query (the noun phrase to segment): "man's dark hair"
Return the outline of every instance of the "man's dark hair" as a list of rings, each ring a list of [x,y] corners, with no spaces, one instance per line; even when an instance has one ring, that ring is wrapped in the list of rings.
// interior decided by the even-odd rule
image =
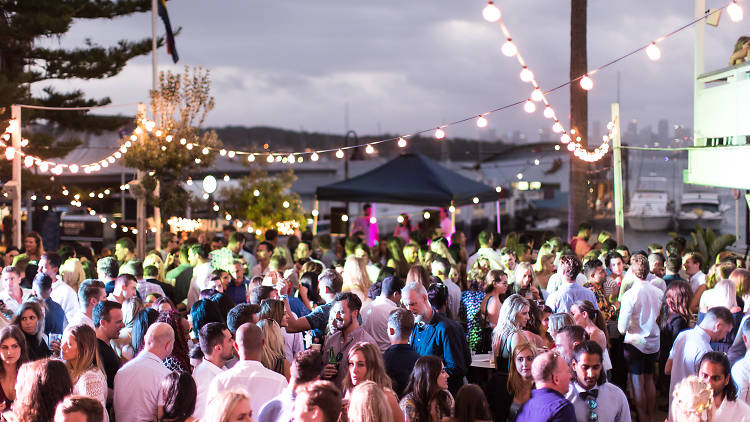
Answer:
[[[427,288],[428,299],[433,308],[440,309],[447,304],[449,295],[447,286],[441,282],[433,282]],[[436,277],[432,278],[435,279],[440,280]],[[450,314],[449,310],[445,309],[449,312]]]
[[[575,280],[577,276],[581,271],[582,266],[580,261],[577,256],[573,255],[563,255],[560,257],[560,261],[559,265],[562,271],[562,273],[567,279],[571,280]]]
[[[609,269],[611,260],[616,258],[622,260],[623,260],[623,258],[621,254],[615,251],[610,251],[605,257],[605,266]]]
[[[209,254],[210,250],[208,245],[199,244],[195,244],[191,246],[190,247],[190,251],[191,251],[196,255],[200,257],[205,260],[208,259]]]
[[[271,242],[277,240],[278,236],[278,232],[274,229],[269,229],[265,232],[264,236],[265,240]]]
[[[201,299],[194,303],[190,311],[193,328],[194,333],[199,333],[203,326],[209,323],[216,322],[223,323],[225,319],[217,304],[208,299]]]
[[[578,363],[581,361],[581,354],[591,354],[598,355],[600,359],[600,364],[603,365],[603,351],[600,345],[594,341],[590,340],[586,340],[577,345],[573,350],[572,360]],[[597,381],[597,385],[601,385],[607,381],[605,372],[602,367],[599,378]]]
[[[157,277],[159,273],[159,271],[157,267],[153,265],[149,265],[143,268],[143,276],[147,278],[150,278]]]
[[[613,239],[609,238],[602,242],[602,246],[601,248],[602,252],[607,252],[615,250],[617,246],[617,242]]]
[[[99,299],[103,290],[105,289],[105,285],[102,281],[94,279],[85,279],[80,285],[78,291],[78,296],[79,304],[80,304],[86,307],[90,299],[94,298]]]
[[[716,319],[720,320],[729,325],[733,327],[735,323],[733,315],[729,309],[725,307],[721,306],[711,307],[706,313],[706,315],[704,318],[711,316]]]
[[[361,300],[355,293],[351,292],[346,292],[344,293],[338,293],[335,298],[335,302],[346,301],[349,311],[360,311],[362,304]]]
[[[63,244],[58,247],[57,252],[60,256],[62,262],[64,263],[67,259],[76,257],[76,252],[73,246],[69,244]]]
[[[593,273],[596,269],[603,266],[602,262],[598,259],[591,259],[584,264],[583,271],[584,275],[588,280]]]
[[[334,422],[338,420],[341,412],[342,402],[342,394],[338,387],[330,381],[314,381],[304,386],[298,391],[298,395],[302,392],[306,394],[308,400],[304,404],[308,410],[314,407],[318,407],[323,414],[323,420],[320,422]]]
[[[636,277],[641,280],[645,280],[650,272],[650,268],[649,263],[647,257],[641,254],[633,254],[630,260],[631,270]]]
[[[401,291],[405,285],[404,281],[400,278],[396,276],[388,276],[382,281],[381,294],[385,294],[387,296],[391,296],[395,293]]]
[[[46,252],[40,257],[40,261],[42,259],[46,259],[49,264],[54,268],[60,269],[59,268],[62,263],[60,255],[55,252]]]
[[[478,236],[478,240],[480,247],[489,247],[492,239],[492,234],[489,230],[484,230],[480,232]]]
[[[240,326],[245,323],[252,322],[253,315],[260,313],[260,306],[256,304],[246,304],[239,304],[230,310],[227,316],[227,326],[231,333],[234,335]]]
[[[273,250],[275,249],[273,244],[267,241],[260,241],[256,247],[256,254],[257,252],[257,248],[262,245],[264,245],[269,253],[274,251]]]
[[[190,248],[190,245],[186,243],[182,243],[184,244],[180,245],[179,250],[180,264],[187,264],[188,260],[188,252]]]
[[[331,237],[329,234],[324,234],[318,237],[320,238],[318,239],[320,247],[326,249],[331,249],[332,246]]]
[[[669,255],[665,262],[665,270],[673,274],[678,274],[682,266],[682,258],[678,255]]]
[[[322,352],[312,349],[307,349],[296,354],[290,367],[291,377],[297,386],[316,380],[321,374],[323,367]]]
[[[716,351],[712,351],[703,355],[698,366],[695,373],[699,372],[700,368],[705,361],[721,365],[723,374],[724,376],[729,378],[729,382],[724,389],[725,398],[731,401],[736,401],[738,392],[737,387],[734,381],[731,377],[731,367],[729,359],[725,353]]]
[[[92,319],[96,328],[100,327],[101,320],[105,320],[109,321],[110,315],[111,310],[116,309],[122,309],[122,305],[120,303],[113,301],[105,300],[98,303],[94,308],[92,315]]]
[[[120,247],[128,250],[132,252],[136,251],[135,250],[135,244],[133,240],[131,238],[127,237],[122,237],[117,240],[115,245],[119,245]]]
[[[52,279],[47,275],[43,273],[39,272],[34,277],[33,281],[33,285],[37,287],[43,296],[48,296],[52,289]]]
[[[238,244],[243,242],[246,240],[243,233],[242,233],[235,231],[230,234],[228,241],[229,244]]]
[[[583,327],[575,325],[572,325],[563,327],[558,330],[557,334],[566,334],[569,344],[572,344],[577,342],[580,343],[589,340],[589,336]]]
[[[275,288],[271,286],[260,285],[255,287],[250,293],[249,298],[249,303],[253,304],[260,305],[262,301],[269,298],[271,293],[273,292]]]
[[[120,274],[128,274],[133,275],[137,279],[143,279],[143,269],[142,260],[135,259],[125,263],[119,268]]]
[[[113,256],[107,256],[102,258],[97,261],[97,271],[103,273],[104,276],[113,279],[117,277],[119,269],[119,265],[117,261]]]
[[[318,277],[318,285],[327,287],[336,293],[341,292],[343,285],[343,278],[336,270],[332,269],[327,269],[322,272]]]
[[[127,273],[118,276],[115,280],[115,286],[121,286],[124,288],[130,281],[137,283],[137,280],[135,276],[131,274]]]
[[[224,330],[228,329],[226,325],[220,322],[208,322],[199,329],[199,339],[200,347],[204,355],[205,356],[210,355],[216,345],[224,343]]]
[[[103,420],[104,409],[101,403],[96,399],[91,397],[80,395],[69,395],[62,400],[57,406],[57,413],[61,413],[63,415],[68,415],[79,412],[84,414],[86,422],[102,422]]]

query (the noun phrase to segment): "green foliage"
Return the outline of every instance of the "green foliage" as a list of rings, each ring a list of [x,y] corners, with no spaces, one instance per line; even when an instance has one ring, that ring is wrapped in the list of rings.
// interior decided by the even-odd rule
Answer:
[[[124,164],[145,172],[138,194],[144,195],[150,205],[160,207],[164,216],[182,216],[190,197],[189,193],[183,188],[183,184],[194,170],[210,167],[214,162],[216,154],[215,150],[221,147],[221,143],[214,131],[201,132],[199,127],[203,122],[207,113],[214,107],[214,98],[210,96],[210,83],[209,72],[199,68],[191,70],[186,67],[184,73],[161,72],[158,90],[151,90],[150,110],[158,123],[153,128],[149,128],[149,119],[144,115],[137,116],[136,123],[141,130],[141,134],[124,156]],[[158,182],[160,191],[159,197],[154,194]],[[156,137],[157,129],[162,132]],[[130,138],[122,140],[125,144]],[[191,150],[186,147],[192,145]]]
[[[691,238],[687,243],[687,250],[700,253],[704,258],[704,263],[702,271],[707,272],[711,265],[716,262],[717,256],[736,241],[736,236],[727,233],[718,237],[711,228],[704,229],[698,225],[695,231],[690,234]],[[676,237],[676,233],[669,233],[673,238]]]
[[[0,26],[0,124],[5,124],[11,116],[11,104],[19,104],[58,107],[81,107],[111,104],[110,98],[88,99],[81,90],[75,89],[68,92],[60,92],[49,86],[42,89],[39,95],[32,95],[32,85],[55,79],[99,79],[117,75],[131,58],[148,53],[151,48],[151,38],[136,41],[120,40],[112,47],[102,47],[87,39],[83,46],[66,49],[54,41],[64,36],[75,21],[83,19],[110,19],[150,10],[151,0],[0,0],[0,10],[4,11]],[[81,140],[70,134],[70,130],[99,133],[116,129],[129,121],[128,117],[96,115],[81,111],[68,111],[23,109],[22,116],[24,136],[30,141],[24,152],[44,158],[60,158],[81,144]],[[24,190],[49,189],[50,177],[36,176],[24,168]],[[3,160],[0,164],[0,178],[10,178],[10,164]]]
[[[264,170],[252,170],[250,175],[240,179],[237,187],[224,188],[219,192],[220,202],[224,210],[233,216],[253,222],[254,227],[262,230],[277,229],[276,222],[291,221],[297,221],[302,228],[306,225],[305,213],[298,195],[290,191],[291,186],[297,178],[291,169],[272,177]],[[284,207],[284,202],[288,202],[289,207]],[[260,193],[258,197],[254,194],[256,190]]]

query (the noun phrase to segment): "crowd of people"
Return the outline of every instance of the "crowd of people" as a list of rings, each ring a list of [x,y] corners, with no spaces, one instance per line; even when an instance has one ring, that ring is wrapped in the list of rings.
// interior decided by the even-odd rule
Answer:
[[[401,223],[393,235],[377,235],[365,218],[348,237],[302,233],[282,241],[273,229],[257,240],[227,225],[220,235],[201,233],[170,235],[164,248],[137,258],[133,241],[125,237],[95,255],[92,249],[76,243],[49,252],[36,232],[26,234],[22,247],[6,248],[0,280],[0,408],[5,421],[334,421],[439,422],[508,421],[655,421],[661,406],[672,421],[750,420],[750,317],[750,274],[745,261],[727,251],[710,258],[688,250],[682,238],[632,251],[604,232],[595,237],[586,223],[571,240],[481,231],[469,254],[465,234],[448,226],[427,231]]]

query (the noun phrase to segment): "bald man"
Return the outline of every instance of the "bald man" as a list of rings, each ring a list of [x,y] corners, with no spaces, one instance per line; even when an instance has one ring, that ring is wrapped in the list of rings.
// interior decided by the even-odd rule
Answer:
[[[144,341],[144,349],[134,358],[121,367],[115,376],[114,385],[114,407],[116,419],[122,421],[146,422],[157,420],[157,409],[162,380],[172,372],[163,364],[163,360],[171,353],[175,339],[175,333],[169,324],[157,322],[153,324],[148,328]]]
[[[264,343],[262,337],[261,329],[252,323],[244,323],[237,329],[234,343],[234,347],[240,359],[232,368],[217,375],[212,381],[207,394],[206,402],[221,393],[239,387],[249,392],[253,415],[259,415],[262,407],[284,391],[288,383],[284,376],[264,367],[260,362],[261,351]]]
[[[549,422],[576,421],[574,406],[564,397],[570,387],[571,375],[567,362],[558,354],[554,352],[545,352],[535,358],[532,364],[532,376],[535,382],[536,388],[532,393],[531,399],[527,401],[517,418],[517,422],[540,422],[545,421]]]

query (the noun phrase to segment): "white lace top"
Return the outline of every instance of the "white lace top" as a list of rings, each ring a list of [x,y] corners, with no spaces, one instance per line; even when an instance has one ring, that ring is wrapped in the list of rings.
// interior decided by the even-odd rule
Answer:
[[[73,386],[72,394],[77,395],[82,395],[94,398],[100,401],[101,405],[106,408],[106,402],[108,389],[106,376],[104,374],[99,368],[92,368],[80,375],[80,376]],[[104,413],[104,420],[108,422],[108,416],[106,410]]]

